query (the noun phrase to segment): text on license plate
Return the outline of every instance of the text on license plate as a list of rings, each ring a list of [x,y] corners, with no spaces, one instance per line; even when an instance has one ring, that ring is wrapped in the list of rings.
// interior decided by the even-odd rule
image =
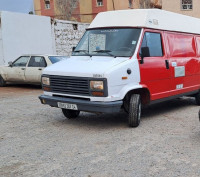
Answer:
[[[68,109],[74,110],[78,110],[78,108],[76,104],[63,103],[59,102],[57,103],[59,108]]]

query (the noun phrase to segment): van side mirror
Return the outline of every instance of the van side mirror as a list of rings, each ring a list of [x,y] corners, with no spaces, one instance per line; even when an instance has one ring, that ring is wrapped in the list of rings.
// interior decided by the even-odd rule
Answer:
[[[72,51],[73,53],[76,47],[72,47]]]
[[[144,62],[144,58],[146,57],[150,57],[150,54],[149,47],[142,47],[141,50],[141,59],[140,63],[143,64]]]
[[[11,67],[12,67],[13,62],[11,61],[7,63],[9,64],[8,65]]]

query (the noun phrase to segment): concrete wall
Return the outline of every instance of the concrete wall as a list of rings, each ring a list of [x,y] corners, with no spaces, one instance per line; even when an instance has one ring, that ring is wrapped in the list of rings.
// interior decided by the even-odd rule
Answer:
[[[165,10],[166,10],[182,14],[186,15],[200,18],[200,0],[193,0],[193,9],[191,10],[182,10],[181,7],[181,0],[162,0],[162,9]]]
[[[12,61],[14,60],[18,57],[23,54],[42,54],[40,53],[56,54],[54,50],[53,49],[53,43],[51,27],[51,20],[49,17],[45,17],[18,13],[6,12],[3,11],[1,14],[1,28],[2,32],[4,57],[0,59],[0,61],[5,61],[5,65],[8,61]]]
[[[83,34],[84,34],[85,30],[89,25],[90,24],[79,23],[67,21],[59,20],[55,20],[52,25],[52,28],[54,32],[55,36],[54,35],[55,43],[56,53],[59,55],[65,55],[69,56],[71,55],[72,47],[77,45]],[[76,27],[77,25],[77,29],[75,29]]]

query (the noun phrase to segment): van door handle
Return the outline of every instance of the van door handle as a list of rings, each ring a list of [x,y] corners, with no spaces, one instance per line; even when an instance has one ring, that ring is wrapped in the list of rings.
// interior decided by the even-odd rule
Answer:
[[[21,68],[21,70],[25,70],[25,68]]]
[[[42,68],[37,69],[40,70],[42,70]]]
[[[170,61],[166,60],[165,59],[166,69],[169,69],[169,62]]]

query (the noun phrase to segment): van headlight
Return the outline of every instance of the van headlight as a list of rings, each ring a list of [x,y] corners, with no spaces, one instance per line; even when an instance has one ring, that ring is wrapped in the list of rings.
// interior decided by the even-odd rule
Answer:
[[[104,85],[103,81],[90,81],[90,89],[93,90],[103,91],[104,89]]]
[[[49,86],[50,84],[50,79],[47,77],[42,77],[42,84],[45,85]]]

